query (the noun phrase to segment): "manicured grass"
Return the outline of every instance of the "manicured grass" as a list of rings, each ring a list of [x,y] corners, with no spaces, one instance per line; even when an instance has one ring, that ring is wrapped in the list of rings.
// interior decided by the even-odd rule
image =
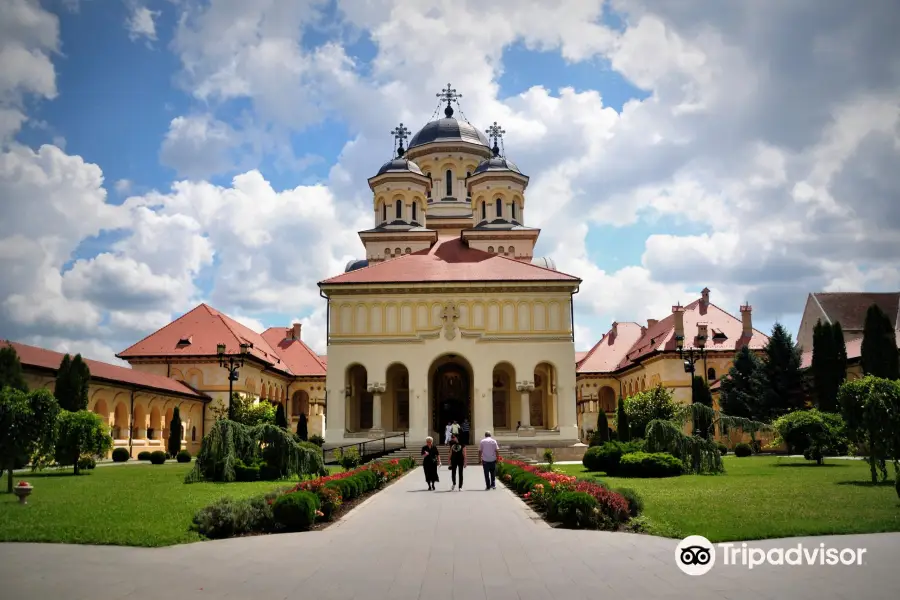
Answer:
[[[581,465],[559,465],[559,469],[571,475],[602,480],[611,488],[632,488],[641,495],[645,502],[644,515],[650,520],[650,533],[678,538],[700,534],[713,542],[800,536],[900,531],[900,504],[892,481],[874,486],[870,483],[869,467],[865,461],[832,459],[820,467],[802,459],[760,456],[741,458],[725,456],[726,473],[722,475],[691,475],[661,479],[612,478],[600,473],[588,473]]]
[[[188,530],[196,510],[222,497],[248,497],[291,485],[291,481],[238,483],[182,483],[192,464],[168,463],[164,465],[131,465],[99,467],[85,475],[75,477],[70,470],[14,474],[14,482],[25,480],[35,486],[26,506],[20,506],[15,495],[5,493],[7,477],[3,476],[0,497],[0,541],[47,542],[141,546],[155,547],[201,540],[199,535]]]

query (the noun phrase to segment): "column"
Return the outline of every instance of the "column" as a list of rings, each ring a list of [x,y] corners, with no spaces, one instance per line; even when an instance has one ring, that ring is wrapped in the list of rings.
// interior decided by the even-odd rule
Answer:
[[[340,381],[344,377],[336,374],[334,378],[329,382],[326,393],[326,401],[325,408],[327,421],[326,422],[327,429],[323,433],[328,444],[339,444],[343,441],[346,428],[346,409],[347,399],[345,387]],[[342,365],[335,365],[338,368]],[[342,369],[339,373],[343,373]]]
[[[535,431],[530,422],[530,392],[534,390],[534,383],[530,381],[522,381],[517,384],[517,390],[521,392],[520,407],[520,416],[521,426],[518,430],[519,437],[534,437]]]
[[[430,419],[429,408],[429,392],[427,383],[424,379],[415,383],[410,378],[409,401],[409,433],[407,437],[407,442],[408,446],[415,447],[424,444],[424,440],[429,434],[429,423]]]
[[[373,394],[373,425],[368,434],[368,437],[373,438],[384,437],[384,432],[382,425],[382,405],[381,394],[385,392],[387,386],[383,383],[376,382],[367,386],[367,391]]]
[[[491,431],[494,436],[492,385],[492,367],[480,369],[476,367],[476,371],[473,375],[474,381],[473,417],[470,432],[470,443],[478,443],[487,431]]]

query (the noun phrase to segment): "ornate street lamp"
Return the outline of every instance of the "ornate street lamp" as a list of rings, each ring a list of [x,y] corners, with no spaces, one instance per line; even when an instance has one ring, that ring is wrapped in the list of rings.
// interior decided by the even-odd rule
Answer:
[[[696,347],[692,346],[686,350],[684,347],[684,336],[679,334],[676,338],[676,347],[680,357],[683,361],[684,369],[685,373],[689,373],[691,377],[691,388],[693,392],[693,381],[695,370],[695,365],[697,361],[703,359],[705,365],[706,349],[706,337],[702,335],[698,335],[696,339],[697,343]],[[693,435],[700,437],[701,433],[698,420],[694,418],[694,428]]]
[[[217,346],[217,354],[219,361],[219,366],[225,368],[229,373],[229,392],[228,415],[229,420],[233,420],[233,383],[239,379],[239,369],[244,365],[244,361],[249,352],[250,344],[246,343],[239,344],[240,351],[237,356],[226,354],[226,344],[220,342]]]

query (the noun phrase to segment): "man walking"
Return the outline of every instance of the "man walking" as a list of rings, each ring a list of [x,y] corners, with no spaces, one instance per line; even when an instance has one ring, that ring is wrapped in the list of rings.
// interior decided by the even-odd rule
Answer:
[[[488,430],[479,445],[479,460],[483,467],[486,486],[486,490],[496,489],[495,483],[496,471],[496,464],[499,457],[499,446],[496,440],[491,437],[491,434]]]
[[[458,437],[455,434],[451,436],[450,459],[450,465],[452,486],[451,491],[455,489],[462,491],[463,487],[463,471],[466,465],[466,448],[459,443]],[[457,483],[457,472],[459,481],[458,488],[456,487]]]
[[[458,443],[461,429],[457,420],[454,420],[451,425],[450,434],[451,432],[451,438],[456,437]]]

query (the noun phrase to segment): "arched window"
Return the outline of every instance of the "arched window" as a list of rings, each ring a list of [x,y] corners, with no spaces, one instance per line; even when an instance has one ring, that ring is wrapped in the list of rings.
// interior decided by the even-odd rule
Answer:
[[[494,253],[494,248],[493,246],[489,246],[487,251],[490,253]]]
[[[481,207],[481,218],[482,220],[486,220],[486,202],[482,202]]]
[[[192,427],[191,436],[191,441],[194,442],[196,441],[196,426],[194,426]]]
[[[511,215],[512,219],[516,219],[517,218],[516,211],[516,205],[515,200],[511,205]]]
[[[412,220],[415,221],[417,220],[417,202],[413,202],[412,207]]]
[[[452,171],[448,169],[445,176],[446,178],[445,187],[446,185],[446,197],[452,197],[453,193],[453,185],[452,178],[453,180],[453,175]]]
[[[411,253],[411,249],[410,247],[406,247],[404,253],[405,254],[409,254]]]
[[[402,202],[401,200],[397,200],[395,204],[395,218],[398,219],[402,219]]]
[[[716,372],[714,368],[710,367],[707,371],[707,377],[708,381],[714,381],[716,378]]]
[[[513,246],[509,246],[511,247],[508,247],[507,252],[512,255],[516,254],[515,253],[515,250]]]
[[[503,254],[505,253],[503,245],[498,248],[498,252],[499,254]]]
[[[431,199],[431,190],[429,185],[429,189],[427,191],[427,198]],[[426,172],[425,174],[431,181],[431,174],[430,172]]]
[[[467,195],[466,193],[467,199],[470,199],[471,198],[471,194],[469,189],[467,185]],[[471,172],[469,171],[467,171],[466,176],[467,180],[470,176],[471,178]]]
[[[382,219],[383,221],[387,221],[387,206],[385,202],[382,206]]]
[[[498,217],[502,217],[502,200],[498,197],[495,202],[496,208],[496,216]]]

